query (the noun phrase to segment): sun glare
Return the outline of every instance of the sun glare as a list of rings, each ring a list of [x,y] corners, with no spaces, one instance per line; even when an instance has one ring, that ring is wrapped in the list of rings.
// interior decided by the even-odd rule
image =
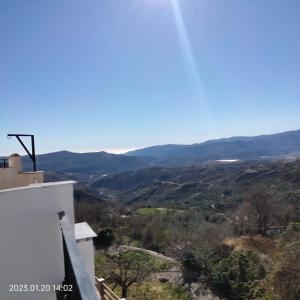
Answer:
[[[177,29],[183,56],[185,62],[187,74],[191,83],[192,89],[193,89],[197,99],[199,101],[205,120],[206,125],[208,130],[212,130],[212,124],[209,107],[205,95],[203,82],[200,76],[195,58],[192,47],[186,28],[180,6],[178,0],[170,0],[171,2]]]

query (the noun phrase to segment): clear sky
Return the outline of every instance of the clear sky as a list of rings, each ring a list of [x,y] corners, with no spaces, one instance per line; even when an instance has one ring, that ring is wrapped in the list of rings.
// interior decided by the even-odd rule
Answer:
[[[17,152],[20,148],[16,143],[6,139],[6,133],[35,133],[37,140],[37,152],[42,153],[64,149],[74,151],[119,151],[151,145],[171,143],[194,143],[213,138],[278,132],[300,128],[300,0],[80,0],[0,0],[0,153]]]

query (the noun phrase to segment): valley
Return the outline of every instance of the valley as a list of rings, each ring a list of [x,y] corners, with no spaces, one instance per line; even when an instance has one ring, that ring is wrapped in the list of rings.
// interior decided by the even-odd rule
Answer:
[[[160,148],[145,149],[144,154],[153,156],[140,156],[140,151],[118,156],[118,164],[109,165],[115,160],[115,156],[109,156],[109,162],[100,168],[96,167],[99,162],[95,157],[103,157],[103,153],[76,155],[65,153],[65,161],[58,167],[52,164],[44,165],[48,181],[76,179],[75,192],[75,214],[78,222],[87,221],[99,236],[95,239],[97,276],[106,278],[111,287],[129,299],[139,300],[149,298],[159,300],[163,297],[171,297],[178,300],[197,299],[225,299],[242,300],[251,299],[272,300],[289,299],[296,300],[299,294],[298,283],[292,287],[292,281],[285,280],[281,275],[285,266],[296,263],[300,256],[300,247],[293,243],[300,240],[299,232],[300,212],[300,162],[295,142],[288,151],[286,145],[274,156],[268,156],[271,150],[255,151],[259,157],[251,150],[247,160],[238,150],[232,155],[222,155],[211,154],[214,159],[204,160],[187,160],[183,163],[166,162],[159,153]],[[134,283],[127,288],[115,284],[115,278],[124,267],[135,270],[137,261],[141,263],[143,273],[132,279]],[[248,138],[235,138],[223,141],[207,142],[208,146],[220,143],[236,143],[237,140],[248,143]],[[297,283],[298,270],[291,267],[285,270]],[[294,295],[284,299],[285,291],[294,288]],[[85,159],[91,155],[95,161],[92,169]],[[296,134],[294,133],[279,135],[280,141],[287,136]],[[132,166],[128,160],[124,166],[124,160],[133,159]],[[116,246],[123,250],[108,250]],[[270,141],[270,137],[259,137],[258,141],[264,138]],[[285,256],[285,251],[290,251],[290,257]],[[170,146],[165,146],[162,152],[166,151]],[[178,147],[171,146],[173,152]],[[226,277],[229,271],[232,277]],[[201,157],[198,152],[194,157]],[[279,280],[283,287],[278,284]]]

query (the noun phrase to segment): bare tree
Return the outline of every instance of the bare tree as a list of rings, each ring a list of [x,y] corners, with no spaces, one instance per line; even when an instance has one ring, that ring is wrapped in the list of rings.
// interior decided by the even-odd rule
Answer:
[[[244,201],[237,209],[233,219],[231,222],[233,226],[234,230],[234,233],[238,235],[249,234],[251,238],[257,233],[257,229],[256,218],[254,217],[252,208],[249,202],[245,201]]]
[[[144,253],[138,251],[134,251],[128,250],[121,246],[111,249],[106,253],[107,261],[107,266],[109,273],[107,277],[107,281],[113,284],[113,289],[118,285],[121,289],[122,298],[126,298],[131,285],[141,282],[147,278],[151,273],[155,271],[154,263],[153,259]]]
[[[262,235],[266,235],[267,230],[270,223],[274,218],[277,215],[276,208],[279,207],[271,191],[267,186],[263,185],[258,185],[251,188],[246,195],[244,201],[238,209],[235,217],[234,222],[235,227],[240,234],[247,233],[251,236],[257,233]]]

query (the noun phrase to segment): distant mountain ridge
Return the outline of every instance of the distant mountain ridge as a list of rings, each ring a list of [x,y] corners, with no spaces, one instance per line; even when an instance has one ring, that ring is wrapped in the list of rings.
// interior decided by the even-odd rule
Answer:
[[[272,159],[288,156],[300,156],[300,130],[296,130],[277,134],[257,136],[255,137],[236,137],[206,141],[202,143],[190,145],[166,145],[150,147],[129,152],[125,154],[111,154],[104,152],[78,153],[63,151],[39,155],[37,157],[37,165],[39,170],[43,170],[49,172],[80,174],[80,176],[101,176],[105,174],[113,174],[128,171],[158,166],[165,167],[171,167],[195,165],[214,160],[230,160],[234,159],[246,161],[249,160]],[[31,162],[28,157],[23,157],[25,169],[31,170]]]
[[[111,154],[104,152],[78,153],[75,153],[67,151],[59,151],[59,152],[37,155],[37,165],[39,170],[43,170],[48,172],[65,173],[72,173],[86,175],[96,174],[101,175],[101,174],[121,172],[129,170],[132,170],[149,167],[153,165],[152,158],[142,157],[132,157],[121,155]],[[23,159],[25,169],[30,170],[32,166],[31,160],[26,155]]]
[[[158,146],[154,146],[129,152],[125,155],[132,156],[150,156],[157,159],[157,163],[161,165],[189,165],[199,163],[210,160],[230,159],[251,160],[255,160],[268,157],[275,157],[289,155],[294,155],[298,156],[300,153],[300,130],[296,130],[270,135],[263,135],[252,137],[235,137],[212,140],[197,144],[189,145],[178,145],[174,144]]]

